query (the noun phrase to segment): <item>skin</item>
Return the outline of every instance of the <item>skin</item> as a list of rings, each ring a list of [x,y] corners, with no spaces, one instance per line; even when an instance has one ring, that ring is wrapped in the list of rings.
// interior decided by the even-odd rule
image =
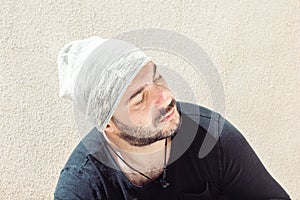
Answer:
[[[171,125],[171,126],[165,122],[160,122],[161,119],[174,109],[175,103],[176,103],[174,99],[172,99],[171,103],[168,105],[166,109],[160,109],[159,111],[160,113],[158,117],[157,117],[153,120],[153,124],[155,124],[155,125],[154,129],[148,126],[147,127],[139,126],[128,125],[122,122],[118,119],[114,117],[113,116],[112,120],[116,126],[121,131],[119,134],[120,137],[131,145],[136,146],[141,146],[139,147],[145,146],[165,138],[173,135],[177,127],[177,124]],[[159,122],[160,123],[163,123],[164,128],[161,129],[155,128],[160,126]]]
[[[110,137],[122,146],[122,147],[129,148],[129,146],[136,147],[144,147],[146,148],[161,140],[174,134],[179,125],[180,119],[173,93],[171,91],[163,78],[156,69],[154,62],[150,62],[143,67],[143,68],[137,75],[127,89],[120,102],[112,118],[109,122],[104,131]],[[168,114],[174,110],[174,116],[170,119],[162,121],[163,118]]]
[[[130,84],[122,98],[112,118],[107,125],[104,131],[106,138],[112,147],[133,167],[138,170],[147,174],[153,178],[157,177],[161,172],[163,166],[165,143],[165,137],[168,142],[167,155],[167,161],[169,157],[171,139],[170,138],[175,132],[179,126],[180,122],[180,116],[178,112],[173,94],[165,81],[158,72],[154,63],[149,61],[141,70]],[[133,179],[130,174],[127,174],[130,180],[138,184],[145,181],[143,176],[136,180],[136,173]],[[116,157],[117,162],[123,171],[132,172],[125,164]],[[170,117],[166,118],[171,113],[175,112]],[[157,174],[152,172],[157,170]]]

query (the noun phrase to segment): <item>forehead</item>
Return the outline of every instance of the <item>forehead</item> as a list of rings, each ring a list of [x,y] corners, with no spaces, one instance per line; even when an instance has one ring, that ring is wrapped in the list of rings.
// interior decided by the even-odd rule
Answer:
[[[139,87],[145,84],[145,81],[151,81],[154,71],[154,63],[150,61],[150,62],[145,65],[132,81],[129,85],[124,95],[125,98],[132,93]]]
[[[139,81],[139,80],[144,78],[150,75],[152,76],[153,74],[154,67],[154,63],[151,61],[149,62],[145,65],[144,66],[141,70],[136,76],[133,80],[130,85],[132,85]]]

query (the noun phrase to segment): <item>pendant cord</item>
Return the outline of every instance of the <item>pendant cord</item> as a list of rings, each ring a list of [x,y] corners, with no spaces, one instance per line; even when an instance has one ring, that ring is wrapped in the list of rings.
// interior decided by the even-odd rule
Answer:
[[[165,180],[166,176],[166,169],[167,171],[166,166],[166,161],[167,147],[167,137],[165,140],[165,144],[164,159],[163,174],[163,180]]]
[[[131,169],[142,176],[154,182],[159,184],[159,182],[153,179],[141,172],[137,170],[130,165],[116,152],[108,142],[105,143],[108,145],[108,146],[121,161]],[[160,180],[160,186],[161,184],[163,188],[165,188],[170,184],[165,180],[166,178],[166,170],[167,172],[166,163],[167,146],[167,137],[165,140],[165,145],[164,158],[163,175],[162,180]]]

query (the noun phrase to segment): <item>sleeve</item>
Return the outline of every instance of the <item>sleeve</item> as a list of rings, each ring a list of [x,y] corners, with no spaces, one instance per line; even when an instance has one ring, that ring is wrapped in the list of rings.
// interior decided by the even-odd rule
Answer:
[[[268,172],[252,148],[240,132],[231,124],[226,120],[219,139],[221,155],[221,186],[224,194],[231,199],[249,199],[253,200],[260,199],[269,200],[290,199],[289,195],[285,191]]]
[[[99,197],[98,192],[93,189],[92,184],[89,180],[88,176],[81,171],[71,166],[67,166],[62,170],[55,190],[54,197],[55,200],[83,200],[90,199],[88,200],[97,199],[104,199]]]

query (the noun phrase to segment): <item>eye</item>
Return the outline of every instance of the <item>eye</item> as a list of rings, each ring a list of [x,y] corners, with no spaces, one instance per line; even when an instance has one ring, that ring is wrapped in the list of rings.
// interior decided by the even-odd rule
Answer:
[[[153,82],[156,84],[161,85],[165,84],[165,82],[164,78],[160,75],[155,79],[154,80]]]
[[[160,74],[158,77],[154,79],[154,82],[156,82],[162,78],[162,76]]]
[[[142,97],[141,98],[137,103],[134,104],[136,105],[140,105],[144,100],[144,93],[142,94],[137,95]]]

